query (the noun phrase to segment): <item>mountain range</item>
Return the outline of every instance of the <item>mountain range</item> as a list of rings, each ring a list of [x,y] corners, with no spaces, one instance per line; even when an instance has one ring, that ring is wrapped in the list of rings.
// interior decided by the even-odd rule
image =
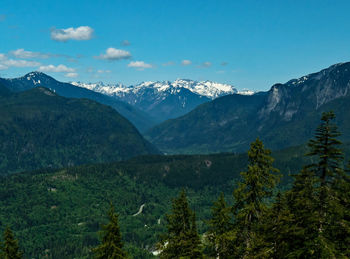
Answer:
[[[247,151],[249,143],[259,136],[269,148],[278,149],[303,144],[311,137],[323,111],[334,110],[337,116],[337,121],[343,134],[342,139],[346,142],[350,141],[349,111],[350,63],[339,63],[321,71],[291,80],[283,84],[274,84],[269,91],[256,93],[250,92],[239,92],[234,86],[207,81],[200,82],[189,80],[179,79],[172,82],[146,82],[133,86],[94,84],[86,84],[77,82],[67,83],[62,83],[40,72],[32,72],[20,78],[10,79],[0,79],[0,83],[6,87],[1,89],[3,95],[9,95],[8,90],[18,92],[40,86],[45,86],[54,92],[66,97],[87,98],[111,106],[133,123],[146,137],[153,144],[164,153],[200,153],[223,152],[238,152]]]
[[[109,105],[134,124],[140,132],[144,132],[156,125],[169,119],[181,116],[191,111],[199,105],[210,101],[218,97],[234,93],[247,94],[252,94],[252,91],[239,91],[231,85],[227,84],[222,84],[210,81],[204,81],[200,82],[186,79],[179,79],[172,82],[167,81],[159,82],[145,82],[132,86],[125,86],[120,84],[114,85],[106,85],[101,82],[92,84],[92,83],[71,82],[71,83],[60,82],[49,76],[41,72],[31,72],[21,77],[9,79],[5,78],[0,78],[0,84],[14,92],[18,92],[34,88],[40,86],[48,88],[65,97],[74,98],[85,98],[96,101],[102,104]]]
[[[312,135],[323,111],[333,110],[337,116],[337,122],[343,134],[341,138],[345,141],[350,141],[350,62],[334,65],[319,72],[291,80],[284,84],[274,84],[268,92],[260,92],[250,96],[234,94],[218,98],[210,102],[201,105],[184,116],[165,122],[153,128],[146,133],[149,140],[164,152],[171,153],[188,153],[233,152],[240,152],[248,149],[249,145],[256,137],[260,137],[269,148],[277,149],[305,143]]]
[[[139,155],[160,153],[150,143],[145,140],[131,123],[112,108],[87,99],[65,98],[46,88],[40,87],[15,93],[0,85],[0,175],[13,172],[37,169],[47,167],[58,167],[90,163],[116,161]]]
[[[178,79],[173,82],[167,81],[155,81],[143,82],[136,85],[126,86],[121,84],[113,85],[106,85],[101,82],[97,83],[90,83],[72,82],[73,85],[85,88],[114,97],[127,103],[145,112],[154,118],[157,123],[163,122],[168,119],[179,117],[189,112],[201,104],[222,96],[235,93],[246,94],[252,94],[252,91],[244,91],[238,92],[236,88],[231,85],[218,83],[210,81],[201,81],[201,82],[185,79]]]
[[[62,96],[70,98],[85,98],[110,106],[116,110],[135,125],[140,131],[144,131],[155,125],[154,120],[146,113],[133,106],[132,106],[127,103],[112,97],[67,83],[60,82],[49,76],[41,72],[31,72],[22,77],[10,79],[0,78],[0,85],[4,86],[13,92],[19,92],[35,88],[41,86],[49,89]]]

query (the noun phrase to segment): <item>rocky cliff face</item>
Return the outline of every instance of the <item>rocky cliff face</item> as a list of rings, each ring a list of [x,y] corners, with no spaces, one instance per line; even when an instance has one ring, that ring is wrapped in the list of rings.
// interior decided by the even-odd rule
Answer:
[[[273,86],[268,93],[267,99],[264,105],[259,111],[259,115],[261,119],[273,112],[278,113],[282,120],[288,121],[292,120],[294,115],[308,107],[317,110],[322,106],[338,98],[346,96],[349,94],[350,86],[350,63],[341,63],[332,66],[317,73],[315,73],[296,79],[291,80],[285,84],[277,84]]]

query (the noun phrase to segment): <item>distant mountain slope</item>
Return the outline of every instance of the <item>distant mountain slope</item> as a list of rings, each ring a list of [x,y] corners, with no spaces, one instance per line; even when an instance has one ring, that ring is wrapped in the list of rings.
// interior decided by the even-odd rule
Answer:
[[[204,104],[182,117],[168,121],[151,129],[147,134],[149,140],[165,152],[176,153],[186,152],[184,153],[235,151],[242,151],[248,149],[249,143],[258,136],[263,139],[267,147],[277,149],[301,144],[311,137],[323,111],[334,110],[338,117],[337,121],[343,134],[343,140],[350,141],[350,63],[342,63],[331,66],[327,69],[290,81],[285,84],[275,84],[268,92],[260,93],[250,96],[231,95],[219,98],[209,103]]]
[[[10,90],[9,90],[4,86],[0,84],[0,97],[6,96],[10,95],[11,91],[10,93]]]
[[[112,108],[87,99],[70,99],[62,97],[45,88],[40,87],[0,98],[0,173],[4,173],[46,167],[57,167],[95,162],[116,161],[138,155],[144,154],[159,153],[156,149],[142,137],[133,125]]]
[[[60,95],[65,97],[74,98],[85,98],[96,101],[103,104],[108,105],[115,109],[122,115],[132,122],[141,132],[155,125],[155,123],[152,118],[145,113],[134,107],[126,103],[106,95],[89,90],[84,88],[78,87],[68,83],[64,83],[60,82],[49,76],[43,73],[39,72],[31,72],[20,78],[8,79],[0,78],[0,85],[2,85],[14,92],[18,92],[23,91],[34,88],[40,86],[48,88],[54,91]]]
[[[229,150],[235,145],[249,144],[243,138],[248,136],[251,131],[254,127],[251,123],[254,119],[256,109],[264,102],[265,95],[259,95],[247,96],[235,94],[222,97],[208,103],[203,104],[191,112],[177,119],[167,121],[155,127],[149,132],[146,133],[154,144],[166,152],[174,153],[204,153],[217,152]],[[240,132],[240,134],[235,134],[232,132]]]
[[[78,82],[73,82],[72,84],[111,96],[126,102],[151,115],[158,122],[162,122],[168,119],[181,116],[192,110],[199,105],[214,99],[218,97],[238,92],[233,86],[209,81],[204,81],[200,82],[191,80],[179,79],[172,82],[167,81],[159,82],[144,82],[134,86],[112,85],[105,85],[102,83],[89,84]]]

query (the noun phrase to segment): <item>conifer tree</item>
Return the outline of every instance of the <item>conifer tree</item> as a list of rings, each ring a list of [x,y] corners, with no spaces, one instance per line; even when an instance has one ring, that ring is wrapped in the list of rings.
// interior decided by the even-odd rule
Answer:
[[[317,129],[315,135],[315,139],[310,140],[308,145],[311,151],[308,156],[316,157],[316,162],[307,166],[307,169],[313,171],[319,182],[319,189],[318,193],[319,197],[319,231],[322,232],[325,226],[323,226],[327,216],[327,207],[330,201],[329,198],[333,195],[331,187],[335,180],[343,175],[343,169],[340,167],[343,160],[343,156],[342,151],[338,148],[341,143],[337,138],[341,135],[337,130],[337,126],[331,122],[335,118],[335,114],[332,112],[322,113],[321,123]]]
[[[118,220],[118,215],[115,211],[114,207],[111,203],[108,214],[109,218],[109,223],[102,226],[102,241],[100,245],[94,249],[95,258],[100,259],[118,259],[127,258],[127,254],[123,249],[123,244],[119,225]]]
[[[212,217],[208,222],[209,228],[208,235],[207,235],[211,248],[215,253],[211,254],[217,258],[229,258],[232,253],[233,249],[232,236],[230,232],[232,231],[232,222],[231,209],[226,203],[223,192],[218,199],[214,204],[212,208]]]
[[[292,241],[290,237],[290,233],[294,230],[288,227],[288,223],[292,221],[291,214],[287,205],[286,199],[285,195],[279,192],[276,197],[276,199],[272,206],[259,225],[261,228],[260,232],[263,233],[263,242],[261,247],[258,247],[258,258],[271,258],[275,259],[284,258],[287,253],[289,249],[289,245]]]
[[[248,158],[249,162],[247,171],[241,173],[242,179],[238,186],[234,191],[235,202],[233,207],[234,219],[234,226],[235,251],[234,251],[236,258],[246,258],[252,256],[255,245],[261,242],[258,231],[258,224],[267,210],[267,200],[272,197],[273,190],[279,178],[277,174],[278,170],[272,166],[273,159],[270,155],[271,151],[264,148],[263,143],[257,138],[255,142],[251,143],[250,149],[248,152]]]
[[[350,230],[346,230],[349,225],[344,216],[347,210],[343,203],[347,201],[343,193],[347,187],[346,182],[346,175],[342,167],[343,155],[338,146],[342,143],[336,138],[341,135],[337,130],[337,126],[331,122],[336,118],[333,112],[322,113],[321,123],[316,130],[315,138],[309,141],[310,153],[306,154],[312,157],[314,162],[304,167],[300,174],[295,176],[295,180],[292,190],[288,193],[290,210],[293,214],[294,222],[293,243],[292,241],[289,256],[294,256],[306,258],[336,258],[345,256],[345,248],[350,244],[346,244],[343,238]],[[290,226],[293,226],[293,222],[290,222]]]
[[[182,190],[178,198],[174,199],[172,203],[172,213],[167,216],[167,226],[168,232],[164,236],[161,241],[160,249],[162,250],[159,258],[189,258],[193,259],[202,258],[202,253],[200,247],[201,244],[196,225],[195,220],[195,214],[189,207],[188,201],[184,190]]]
[[[23,257],[23,254],[19,249],[18,241],[15,239],[13,234],[10,228],[6,228],[6,229],[3,236],[4,240],[4,243],[2,247],[0,248],[3,250],[0,254],[2,257],[0,258],[7,259],[19,259]]]

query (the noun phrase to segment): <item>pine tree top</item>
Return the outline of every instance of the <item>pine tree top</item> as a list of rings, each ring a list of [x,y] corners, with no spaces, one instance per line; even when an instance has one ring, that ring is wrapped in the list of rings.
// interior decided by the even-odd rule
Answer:
[[[280,177],[276,174],[280,171],[272,166],[274,160],[270,155],[272,151],[265,149],[261,140],[258,137],[255,142],[251,143],[248,153],[249,161],[247,171],[241,172],[242,179],[238,186],[234,192],[235,203],[233,209],[236,216],[236,220],[242,220],[251,222],[256,220],[265,209],[266,205],[264,201],[271,196],[273,190],[276,185]],[[247,213],[250,215],[242,215]]]
[[[95,257],[99,259],[103,259],[108,258],[108,259],[121,258],[127,258],[127,254],[123,249],[123,244],[118,219],[118,215],[115,211],[113,204],[110,204],[110,208],[108,213],[109,221],[107,224],[102,226],[101,237],[102,235],[102,241],[100,245],[94,249]]]
[[[322,115],[320,124],[317,128],[315,132],[315,137],[309,141],[308,145],[311,151],[306,156],[311,156],[316,158],[315,162],[311,164],[306,166],[310,170],[314,171],[316,175],[318,175],[321,181],[324,182],[329,181],[338,174],[342,174],[343,172],[342,166],[341,164],[344,158],[342,150],[338,147],[343,143],[336,138],[341,135],[337,128],[336,124],[332,122],[335,118],[335,113],[331,111],[329,112],[324,112]]]

